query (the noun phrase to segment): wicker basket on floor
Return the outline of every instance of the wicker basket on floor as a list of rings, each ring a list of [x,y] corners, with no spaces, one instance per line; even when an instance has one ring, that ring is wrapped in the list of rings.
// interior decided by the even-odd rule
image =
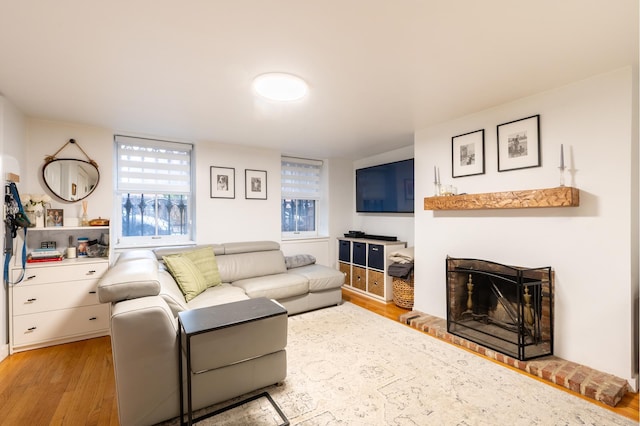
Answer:
[[[413,273],[407,278],[394,277],[392,283],[393,281],[393,300],[396,305],[402,308],[412,309],[414,304],[414,278]]]

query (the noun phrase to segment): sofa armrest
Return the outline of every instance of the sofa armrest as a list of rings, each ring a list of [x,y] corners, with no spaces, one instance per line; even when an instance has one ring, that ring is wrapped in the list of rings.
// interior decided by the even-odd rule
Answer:
[[[171,417],[179,410],[179,382],[178,375],[177,322],[164,300],[158,296],[153,296],[124,301],[114,305],[111,318],[111,333],[113,360],[116,373],[116,381],[119,417],[122,425],[154,424]]]
[[[136,260],[124,261],[118,262],[110,268],[107,271],[100,279],[98,283],[98,296],[101,303],[117,302],[142,297],[159,295],[160,289],[160,284],[158,276],[158,263],[155,259],[147,258],[141,258]]]

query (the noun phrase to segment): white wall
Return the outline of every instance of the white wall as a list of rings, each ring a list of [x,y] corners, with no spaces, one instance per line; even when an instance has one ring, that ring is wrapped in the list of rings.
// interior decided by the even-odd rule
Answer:
[[[208,143],[196,143],[196,219],[197,223],[196,239],[199,243],[262,240],[280,241],[280,152],[272,150],[206,142]],[[235,199],[210,199],[210,166],[235,168]],[[267,200],[245,199],[245,169],[263,170],[267,171]]]
[[[564,144],[566,161],[573,171],[569,183],[580,189],[581,207],[571,208],[439,212],[416,210],[415,279],[416,286],[415,309],[446,319],[445,278],[445,256],[486,259],[506,264],[533,267],[552,266],[555,273],[555,355],[624,378],[635,384],[636,365],[634,337],[637,332],[632,295],[637,294],[637,259],[631,259],[638,246],[637,219],[638,181],[632,171],[637,160],[637,139],[633,134],[634,74],[631,68],[625,68],[416,132],[415,141],[416,163],[416,193],[423,197],[432,195],[433,166],[440,166],[442,183],[454,183],[460,192],[475,193],[553,187],[559,184],[558,171],[560,144]],[[497,173],[496,125],[540,113],[542,167]],[[451,174],[451,136],[485,128],[486,174],[452,179]]]
[[[392,214],[394,213],[353,213],[353,230],[361,230],[368,234],[379,235],[396,236],[398,240],[406,242],[408,247],[414,246],[414,214],[406,213]],[[414,146],[407,147],[387,152],[376,156],[369,157],[355,161],[353,165],[353,169],[351,179],[351,183],[353,190],[353,195],[351,198],[352,212],[355,212],[355,170],[361,168],[413,158],[414,158]],[[415,212],[422,208],[422,200],[416,198]],[[417,162],[415,166],[417,168]]]
[[[30,118],[27,122],[27,138],[28,154],[24,176],[25,185],[21,190],[27,193],[47,194],[52,195],[48,191],[42,179],[42,169],[46,156],[53,155],[71,139],[75,139],[78,146],[82,148],[88,157],[97,162],[100,175],[100,179],[96,190],[86,198],[88,205],[87,213],[90,219],[99,217],[110,218],[113,212],[113,174],[112,170],[113,158],[113,132],[106,129],[72,123],[68,123]],[[63,202],[53,197],[50,207],[63,209],[65,217],[80,217],[82,213],[81,203]],[[55,158],[72,158],[88,160],[84,154],[74,144],[68,144]]]
[[[342,237],[344,233],[355,228],[353,223],[355,208],[355,196],[354,187],[355,177],[353,167],[353,161],[347,159],[333,158],[328,161],[327,167],[324,170],[328,172],[329,194],[327,202],[329,210],[328,212],[329,220],[329,235],[328,256],[331,261],[327,265],[338,268],[337,256],[338,258],[337,249],[338,245],[337,238]]]
[[[0,166],[0,175],[4,181],[7,173],[13,173],[19,175],[23,183],[25,178],[24,167],[26,155],[25,136],[24,134],[25,124],[23,115],[4,97],[0,95],[0,153],[1,157]],[[8,330],[7,289],[3,285],[3,290],[0,294],[0,361],[8,356]],[[4,242],[4,217],[0,226],[0,231]],[[3,269],[5,260],[3,250],[0,258]],[[24,184],[19,182],[18,186],[19,192],[23,192]]]

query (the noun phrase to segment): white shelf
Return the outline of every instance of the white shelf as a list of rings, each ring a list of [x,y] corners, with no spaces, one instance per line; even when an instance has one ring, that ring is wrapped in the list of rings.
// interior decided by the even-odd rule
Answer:
[[[75,227],[69,226],[59,226],[57,227],[31,227],[27,228],[28,232],[31,231],[60,231],[58,232],[67,231],[86,230],[90,230],[109,229],[109,226],[79,226]]]

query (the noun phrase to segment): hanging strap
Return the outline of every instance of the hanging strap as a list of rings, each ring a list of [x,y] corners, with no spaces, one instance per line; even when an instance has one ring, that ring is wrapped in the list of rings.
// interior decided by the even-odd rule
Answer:
[[[9,188],[10,194],[13,199],[12,203],[16,203],[18,211],[15,214],[11,221],[11,225],[6,224],[13,229],[7,229],[7,233],[5,237],[13,239],[16,231],[16,227],[22,227],[24,232],[23,236],[22,257],[22,271],[20,277],[15,282],[11,283],[9,280],[9,266],[12,253],[5,250],[4,277],[5,282],[9,284],[17,284],[21,282],[25,276],[26,266],[26,256],[27,227],[31,224],[24,211],[15,182],[9,182]]]

